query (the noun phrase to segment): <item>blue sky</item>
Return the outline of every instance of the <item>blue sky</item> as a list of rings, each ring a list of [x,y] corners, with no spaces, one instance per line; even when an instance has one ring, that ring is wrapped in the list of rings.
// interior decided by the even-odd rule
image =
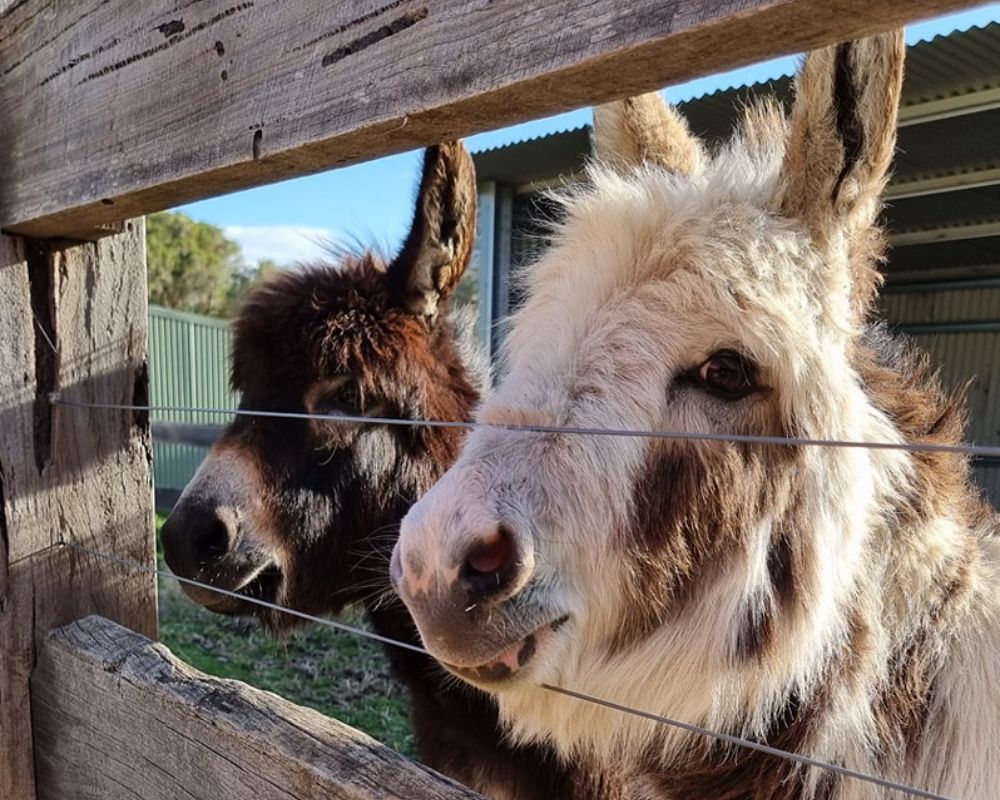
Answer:
[[[223,227],[229,236],[240,243],[249,264],[266,257],[283,264],[320,256],[320,241],[348,239],[377,243],[395,250],[409,223],[421,152],[413,151],[366,163],[186,205],[179,209],[197,219]],[[698,79],[666,89],[669,99],[678,102],[726,88],[770,79],[794,72],[796,57],[786,57]],[[585,124],[592,120],[589,107],[548,118],[472,136],[466,141],[472,152]],[[906,29],[909,44],[951,32],[1000,20],[1000,2],[990,3],[973,10],[916,24]]]

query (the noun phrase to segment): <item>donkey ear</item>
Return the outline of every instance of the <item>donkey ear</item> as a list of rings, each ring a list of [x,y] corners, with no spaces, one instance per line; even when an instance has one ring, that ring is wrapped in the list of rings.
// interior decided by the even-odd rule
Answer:
[[[440,303],[449,296],[465,272],[472,255],[476,220],[476,178],[472,161],[462,142],[452,141],[428,148],[425,152],[422,176],[412,227],[399,254],[388,269],[390,289],[396,302],[412,313],[432,319],[436,316]]]
[[[857,231],[874,224],[879,210],[879,198],[885,186],[895,146],[897,115],[902,82],[905,47],[902,29],[820,50],[809,54],[796,80],[796,94],[783,169],[782,211],[787,215],[805,220],[817,237],[823,240],[837,230]]]
[[[631,166],[647,163],[657,165],[682,174],[691,174],[698,170],[704,160],[704,150],[699,140],[692,135],[684,118],[672,107],[667,104],[657,91],[594,107],[594,149],[599,160],[607,163]]]

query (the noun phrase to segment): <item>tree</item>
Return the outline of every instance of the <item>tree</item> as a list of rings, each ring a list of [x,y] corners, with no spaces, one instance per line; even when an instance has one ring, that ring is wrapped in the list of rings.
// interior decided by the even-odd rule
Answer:
[[[244,267],[239,245],[225,237],[221,229],[206,223],[198,222],[180,212],[160,212],[147,216],[147,253],[149,298],[151,302],[180,310],[222,316],[231,306],[234,283]]]
[[[453,296],[452,302],[455,307],[467,305],[477,305],[479,301],[478,270],[477,254],[474,254],[465,274],[461,279],[455,289]]]
[[[235,274],[227,296],[226,311],[226,316],[231,317],[235,316],[243,299],[252,287],[269,276],[281,269],[277,263],[270,259],[261,259],[255,267],[244,267]]]

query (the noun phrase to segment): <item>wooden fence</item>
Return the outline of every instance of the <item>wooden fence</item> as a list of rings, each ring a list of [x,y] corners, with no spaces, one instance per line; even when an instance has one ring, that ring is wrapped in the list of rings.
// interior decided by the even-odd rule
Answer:
[[[0,0],[0,229],[0,503],[0,794],[1,798],[334,797],[468,798],[472,794],[320,718],[244,686],[199,676],[144,639],[156,634],[156,590],[152,574],[90,556],[74,544],[153,567],[150,423],[146,414],[53,405],[50,396],[93,403],[143,404],[148,398],[147,329],[143,224],[130,218],[196,198],[300,175],[654,88],[691,77],[882,30],[919,17],[972,5],[968,0],[620,0],[487,2],[483,0],[149,0]],[[126,628],[88,618],[98,614]]]

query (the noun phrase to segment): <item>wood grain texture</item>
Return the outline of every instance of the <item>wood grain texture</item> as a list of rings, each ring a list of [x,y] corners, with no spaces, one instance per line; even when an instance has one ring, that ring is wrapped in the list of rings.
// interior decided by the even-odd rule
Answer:
[[[1,16],[11,10],[17,5],[21,3],[28,1],[26,0],[0,0],[0,16]]]
[[[188,800],[216,800],[336,798],[347,800],[474,800],[480,796],[410,761],[362,733],[332,719],[236,681],[211,678],[178,661],[165,647],[100,617],[88,617],[53,632],[43,649],[32,682],[39,793],[48,800],[116,800],[184,798]]]
[[[353,0],[161,0],[152,4],[126,0],[27,0],[8,11],[0,38],[0,176],[0,228],[30,236],[95,236],[107,223],[192,200],[420,146],[654,88],[702,74],[869,33],[906,21],[975,4],[969,0],[621,0]]]
[[[129,221],[126,232],[97,243],[61,248],[48,243],[0,236],[0,755],[0,798],[34,798],[28,678],[35,664],[36,642],[52,628],[89,613],[100,613],[155,636],[156,627],[155,579],[81,554],[61,543],[73,542],[152,566],[153,560],[150,442],[147,421],[124,412],[86,412],[53,406],[49,401],[51,391],[73,399],[121,403],[145,398],[147,336],[143,224]]]

